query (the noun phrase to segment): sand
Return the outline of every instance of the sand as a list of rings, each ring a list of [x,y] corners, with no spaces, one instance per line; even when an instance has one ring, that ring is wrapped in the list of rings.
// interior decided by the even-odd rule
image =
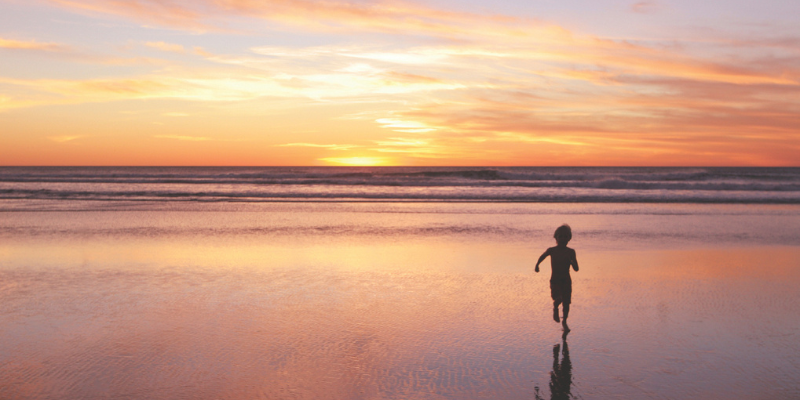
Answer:
[[[800,397],[800,242],[800,207],[788,206],[482,204],[300,203],[293,204],[119,205],[108,210],[0,213],[0,398],[27,399],[185,398],[198,399],[423,399],[638,398],[784,399]],[[572,224],[581,271],[573,274],[574,290],[569,335],[564,338],[559,324],[552,321],[548,261],[536,275],[532,264],[546,247],[553,245],[552,231],[563,222]]]

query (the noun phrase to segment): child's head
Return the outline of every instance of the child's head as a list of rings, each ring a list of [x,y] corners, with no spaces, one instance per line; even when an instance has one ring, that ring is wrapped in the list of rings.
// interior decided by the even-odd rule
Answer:
[[[557,228],[554,234],[554,237],[559,245],[565,245],[571,240],[572,236],[570,225],[564,224]]]

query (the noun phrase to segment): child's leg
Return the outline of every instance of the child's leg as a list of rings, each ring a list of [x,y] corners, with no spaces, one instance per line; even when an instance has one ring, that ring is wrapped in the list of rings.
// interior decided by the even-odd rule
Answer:
[[[562,326],[564,331],[566,332],[570,331],[570,329],[567,324],[567,320],[569,312],[569,308],[570,304],[571,303],[565,302],[563,304],[563,313]]]
[[[563,318],[562,325],[565,331],[569,331],[569,327],[567,325],[567,320],[569,313],[570,306],[571,302],[572,286],[571,282],[569,282],[564,285],[562,292],[563,312]]]
[[[559,298],[558,300],[554,300],[553,307],[553,318],[555,322],[560,322],[559,316],[559,312],[558,307],[560,303],[561,305],[561,301]]]
[[[558,306],[562,303],[563,299],[560,286],[559,284],[551,281],[550,284],[551,293],[551,297],[553,300],[553,318],[555,322],[560,322],[558,308]]]

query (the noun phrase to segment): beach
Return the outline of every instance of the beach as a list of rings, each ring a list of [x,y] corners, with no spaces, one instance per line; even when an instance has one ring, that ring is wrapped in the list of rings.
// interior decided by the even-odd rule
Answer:
[[[68,210],[56,211],[64,202],[3,211],[0,250],[0,392],[6,398],[385,399],[650,398],[793,398],[798,397],[800,301],[800,207],[790,204],[679,204],[360,202],[219,203],[173,202],[72,202]],[[548,260],[538,275],[532,271],[537,257],[553,243],[553,230],[563,222],[572,225],[580,272],[573,272],[572,332],[566,336],[552,319]]]
[[[800,400],[800,0],[622,1],[219,0],[0,0],[0,400]]]

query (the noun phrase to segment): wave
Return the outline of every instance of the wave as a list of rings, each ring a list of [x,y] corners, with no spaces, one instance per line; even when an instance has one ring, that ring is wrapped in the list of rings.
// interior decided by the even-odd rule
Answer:
[[[435,201],[538,202],[638,202],[733,203],[800,204],[800,193],[792,192],[770,192],[738,191],[721,192],[701,191],[663,191],[652,190],[608,191],[595,189],[530,191],[522,190],[450,190],[430,191],[408,190],[383,190],[365,191],[351,190],[294,192],[290,191],[203,191],[199,192],[183,191],[80,191],[58,190],[13,190],[0,190],[0,199],[57,200],[98,200],[109,201],[114,200],[137,201],[256,202],[285,201]]]
[[[559,188],[586,188],[624,190],[727,191],[761,191],[800,192],[800,182],[711,181],[707,182],[625,180],[620,178],[614,178],[591,180],[552,180],[452,181],[409,181],[378,179],[285,179],[234,181],[214,179],[124,179],[83,179],[71,178],[55,180],[46,179],[28,180],[5,180],[11,183],[44,183],[108,184],[143,185],[147,184],[168,185],[223,185],[244,187],[249,186],[362,186],[385,187],[479,187]]]
[[[208,167],[120,167],[106,168],[94,167],[44,168],[0,167],[0,199],[176,200],[197,201],[310,201],[314,200],[371,201],[504,201],[555,202],[639,202],[800,203],[800,168],[681,168],[495,167],[472,168],[422,167],[383,167],[379,168],[313,167],[214,168]]]

